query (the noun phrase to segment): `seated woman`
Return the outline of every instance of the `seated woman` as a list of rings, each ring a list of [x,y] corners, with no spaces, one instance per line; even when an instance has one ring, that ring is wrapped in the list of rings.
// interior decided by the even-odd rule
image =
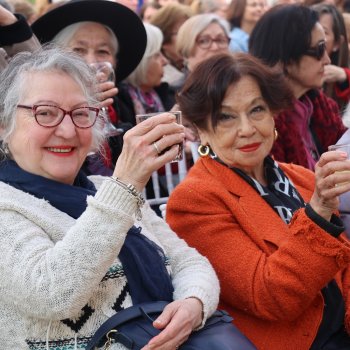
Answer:
[[[231,25],[230,40],[229,48],[231,52],[248,52],[248,45],[249,37],[256,24],[268,7],[266,0],[232,0],[228,8],[227,13],[227,19]]]
[[[278,137],[272,149],[272,153],[276,160],[301,165],[313,170],[321,154],[327,150],[329,145],[334,144],[342,135],[346,129],[343,125],[337,103],[326,95],[321,89],[323,84],[325,69],[331,62],[326,50],[326,36],[315,11],[303,5],[276,5],[263,15],[254,28],[249,41],[249,52],[256,56],[272,67],[276,66],[282,69],[293,92],[293,108],[287,111],[282,111],[276,119],[276,126]]]
[[[15,56],[1,75],[0,88],[0,114],[2,158],[0,165],[0,244],[1,248],[0,299],[1,310],[0,325],[0,349],[62,349],[63,343],[65,348],[84,349],[91,337],[102,323],[117,312],[140,302],[166,300],[171,302],[153,325],[163,331],[148,344],[153,349],[172,350],[185,341],[192,330],[202,324],[217,306],[219,287],[216,276],[207,260],[185,244],[149,207],[140,194],[151,173],[175,157],[178,151],[177,144],[184,139],[183,126],[176,124],[174,115],[164,113],[142,123],[125,133],[123,149],[111,178],[96,176],[88,179],[80,169],[88,152],[98,148],[103,141],[100,112],[94,87],[95,75],[78,55],[53,48],[33,53],[21,53]],[[162,156],[155,149],[163,150],[170,147]],[[125,349],[117,345],[112,349]]]
[[[205,13],[192,16],[183,23],[179,29],[176,41],[176,49],[183,58],[185,67],[185,77],[173,85],[178,88],[181,88],[189,72],[193,70],[197,64],[210,57],[219,53],[228,52],[229,38],[229,23],[224,19],[218,15],[211,13]]]
[[[175,102],[174,95],[170,92],[168,83],[161,83],[164,72],[164,67],[168,62],[161,50],[163,39],[163,34],[159,28],[149,23],[144,23],[145,28],[147,35],[147,43],[145,52],[140,62],[134,70],[119,87],[119,97],[129,109],[129,113],[134,115],[139,114],[159,112],[170,110],[173,106]]]
[[[324,68],[325,71],[323,89],[325,93],[336,101],[342,114],[343,114],[345,106],[346,106],[350,99],[350,67],[348,41],[345,24],[342,14],[334,5],[330,4],[321,3],[312,6],[311,8],[317,12],[319,16],[319,21],[325,31],[326,41],[326,47],[327,53],[331,60],[331,64],[326,65]]]
[[[120,130],[120,134],[106,133],[108,143],[105,148],[105,156],[103,160],[89,157],[84,171],[93,174],[110,175],[122,148],[124,132],[136,124],[135,115],[130,113],[128,108],[116,97],[118,90],[114,85],[127,77],[135,68],[142,58],[146,45],[147,40],[145,30],[141,20],[136,14],[128,8],[116,2],[103,0],[75,0],[69,1],[46,13],[33,23],[32,28],[41,43],[53,42],[78,54],[89,64],[93,64],[97,62],[109,62],[115,70],[115,82],[102,80],[97,84],[100,92],[99,99],[108,110],[108,119],[116,128]]]
[[[309,170],[293,164],[277,163],[270,155],[275,138],[275,117],[281,109],[289,108],[293,96],[282,74],[264,65],[258,59],[243,53],[234,55],[219,55],[201,63],[189,77],[178,97],[178,103],[183,113],[197,128],[201,142],[199,150],[202,157],[194,164],[187,176],[173,191],[168,202],[166,217],[171,227],[192,246],[208,258],[217,272],[221,286],[220,305],[234,316],[236,324],[260,350],[282,349],[289,350],[350,349],[349,293],[350,289],[350,245],[342,233],[344,229],[341,221],[336,215],[339,195],[350,190],[350,162],[344,153],[334,152],[325,152],[316,165],[315,174]]]

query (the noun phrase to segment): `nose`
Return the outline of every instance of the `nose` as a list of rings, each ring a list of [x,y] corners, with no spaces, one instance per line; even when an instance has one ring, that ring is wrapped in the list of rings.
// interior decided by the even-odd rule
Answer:
[[[162,65],[164,66],[167,65],[169,61],[168,60],[161,52]]]
[[[66,139],[69,139],[75,136],[76,134],[76,128],[71,118],[68,114],[65,114],[65,115],[62,121],[56,128],[55,132],[56,136],[59,136]]]
[[[331,62],[331,60],[326,50],[325,51],[325,52],[322,58],[323,64],[326,65],[330,64]]]
[[[238,132],[239,136],[245,137],[249,137],[253,135],[254,134],[256,129],[254,125],[246,115],[240,117],[240,122],[238,128]]]
[[[98,58],[93,51],[88,51],[84,57],[83,57],[87,64],[91,64],[97,62],[98,60]]]

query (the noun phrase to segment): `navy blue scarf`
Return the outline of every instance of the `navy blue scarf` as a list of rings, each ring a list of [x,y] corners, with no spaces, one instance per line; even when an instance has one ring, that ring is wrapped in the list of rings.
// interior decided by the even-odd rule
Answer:
[[[165,258],[164,253],[161,248],[140,233],[141,229],[133,226],[128,232],[123,246],[119,254],[129,286],[130,294],[134,304],[150,301],[156,301],[161,300],[168,301],[172,301],[173,288],[170,277],[165,266]],[[0,163],[0,181],[4,182],[18,189],[31,194],[38,198],[47,200],[51,205],[75,219],[79,218],[86,209],[87,204],[86,200],[88,196],[94,196],[96,192],[95,186],[82,171],[79,172],[74,182],[73,186],[58,182],[36,175],[27,172],[23,170],[12,160],[7,160]]]

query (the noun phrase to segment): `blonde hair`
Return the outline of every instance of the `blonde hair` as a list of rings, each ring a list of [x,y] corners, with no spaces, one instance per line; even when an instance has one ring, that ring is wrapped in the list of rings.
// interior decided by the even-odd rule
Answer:
[[[192,53],[197,38],[200,33],[206,29],[209,25],[213,23],[217,23],[224,31],[227,36],[229,36],[230,28],[229,23],[224,19],[218,15],[209,13],[195,15],[186,20],[180,28],[178,32],[176,43],[176,49],[181,56],[186,59],[190,57]]]

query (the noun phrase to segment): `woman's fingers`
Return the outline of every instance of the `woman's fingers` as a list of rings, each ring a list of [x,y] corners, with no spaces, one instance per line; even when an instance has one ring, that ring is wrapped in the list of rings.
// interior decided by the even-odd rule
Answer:
[[[347,159],[347,155],[345,152],[333,151],[325,152],[321,157],[315,168],[315,189],[312,197],[310,201],[310,204],[316,212],[327,220],[331,217],[332,213],[338,209],[339,201],[339,195],[350,190],[350,160]]]
[[[193,298],[188,298],[188,299],[176,301],[168,305],[154,323],[154,328],[163,329],[161,333],[155,337],[151,339],[147,346],[142,349],[144,350],[148,349],[167,350],[171,350],[175,349],[185,342],[195,327],[201,323],[203,309],[200,300]]]
[[[173,160],[177,156],[179,147],[178,144],[182,143],[184,139],[184,129],[182,125],[176,124],[174,115],[167,113],[163,113],[148,119],[126,132],[124,136],[124,144],[122,152],[118,159],[114,175],[134,185],[137,189],[142,190],[149,178],[152,172],[158,169],[167,163]]]

